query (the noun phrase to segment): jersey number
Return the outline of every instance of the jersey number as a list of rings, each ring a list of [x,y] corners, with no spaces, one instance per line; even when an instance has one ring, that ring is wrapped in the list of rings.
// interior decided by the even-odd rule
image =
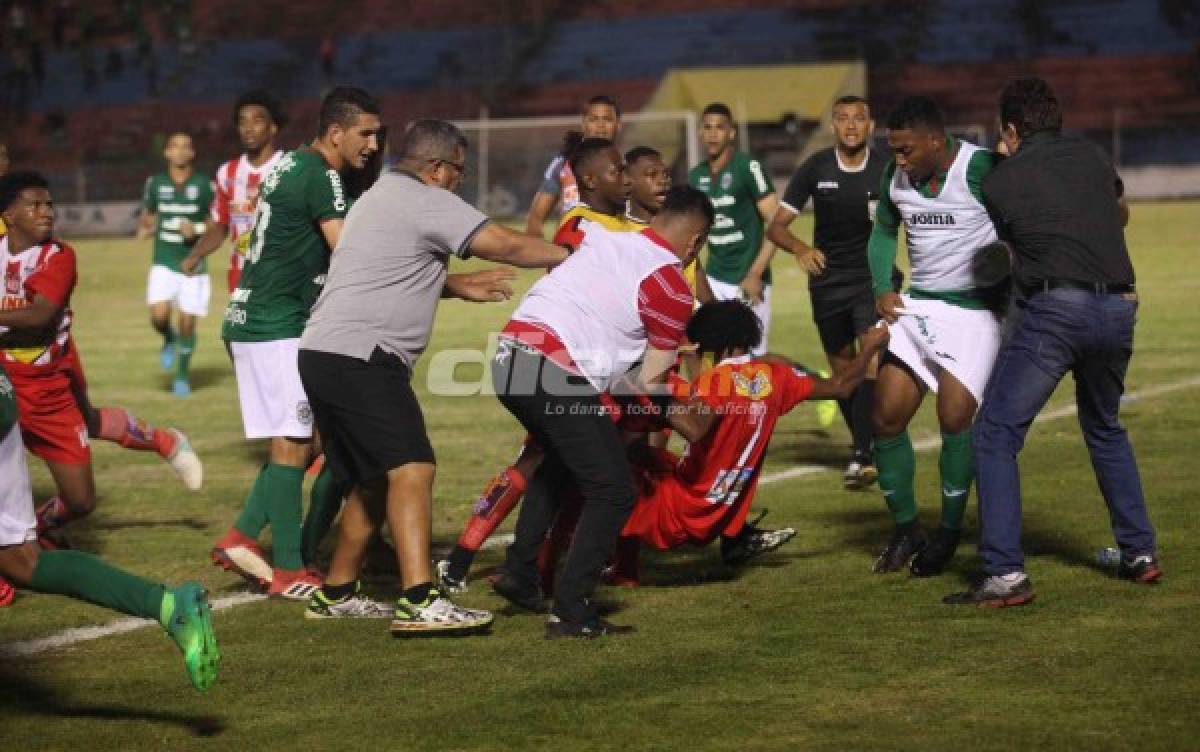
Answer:
[[[732,505],[739,497],[754,474],[754,467],[742,467],[738,468],[721,470],[718,474],[706,497],[707,501],[714,504]]]
[[[256,210],[255,222],[252,232],[252,238],[247,255],[248,263],[255,263],[260,258],[264,243],[266,230],[270,220],[271,212],[271,205],[264,201],[259,201]]]

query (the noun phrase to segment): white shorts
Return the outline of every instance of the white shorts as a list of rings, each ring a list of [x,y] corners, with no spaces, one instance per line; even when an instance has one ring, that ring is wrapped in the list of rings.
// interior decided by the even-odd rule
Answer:
[[[208,273],[189,275],[177,272],[160,265],[152,265],[149,271],[146,300],[149,305],[164,302],[173,302],[183,314],[203,317],[207,315],[211,291],[210,279]]]
[[[261,342],[230,342],[245,434],[248,439],[283,437],[296,438],[311,438],[313,431],[313,415],[298,372],[298,360],[299,338]]]
[[[0,442],[0,487],[0,547],[18,545],[37,539],[36,524],[31,485],[20,428],[15,424]]]
[[[762,337],[759,347],[752,351],[752,355],[759,356],[766,354],[768,347],[768,336],[771,313],[771,285],[764,285],[763,290],[763,301],[749,305],[760,321],[762,328]],[[708,276],[709,285],[714,295],[717,300],[742,300],[740,286],[727,283]]]
[[[1001,317],[991,311],[968,309],[938,300],[917,300],[902,294],[904,311],[890,328],[889,351],[907,365],[929,389],[936,393],[938,374],[944,369],[965,386],[979,404],[982,399],[1000,347],[1002,324]]]

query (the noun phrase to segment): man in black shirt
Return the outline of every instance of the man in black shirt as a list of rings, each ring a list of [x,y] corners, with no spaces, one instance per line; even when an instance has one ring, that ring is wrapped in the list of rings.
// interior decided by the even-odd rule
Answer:
[[[1016,458],[1031,423],[1067,372],[1074,374],[1079,421],[1121,554],[1117,575],[1138,583],[1153,583],[1163,575],[1156,557],[1155,534],[1148,517],[1136,461],[1118,412],[1132,347],[1137,301],[1133,272],[1122,229],[1128,213],[1121,201],[1119,180],[1105,156],[1087,142],[1062,135],[1060,105],[1047,82],[1032,77],[1011,82],[1000,97],[1001,135],[1012,156],[983,179],[982,192],[999,230],[1014,250],[1018,302],[1017,317],[999,354],[974,429],[980,524],[980,550],[986,577],[970,591],[947,596],[945,602],[1000,606],[1020,605],[1034,599],[1033,585],[1025,572],[1020,542],[1021,498]]]
[[[882,175],[888,159],[869,146],[874,125],[866,100],[857,96],[842,96],[833,105],[832,127],[837,146],[815,153],[797,169],[768,228],[768,238],[780,248],[795,255],[802,268],[808,273],[813,315],[821,341],[834,375],[844,372],[854,360],[857,349],[857,338],[878,321],[866,251]],[[871,413],[874,399],[875,369],[850,398],[837,401],[853,438],[853,455],[843,477],[845,487],[856,489],[868,486],[877,479],[872,450],[873,432]],[[806,244],[787,229],[811,198],[813,202],[815,218],[813,246]]]

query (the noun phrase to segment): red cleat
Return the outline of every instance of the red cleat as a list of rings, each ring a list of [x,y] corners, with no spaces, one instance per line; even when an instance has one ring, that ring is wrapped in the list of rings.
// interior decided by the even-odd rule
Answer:
[[[273,570],[257,541],[243,534],[235,528],[231,528],[214,546],[210,553],[210,558],[214,564],[243,577],[253,586],[262,589],[272,584]]]
[[[275,569],[268,593],[269,597],[304,601],[308,601],[314,592],[322,586],[322,580],[314,571],[305,569],[295,570]]]

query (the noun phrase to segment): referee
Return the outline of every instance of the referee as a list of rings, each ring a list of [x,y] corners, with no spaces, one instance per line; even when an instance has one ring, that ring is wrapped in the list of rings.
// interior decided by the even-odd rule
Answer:
[[[1018,298],[1016,318],[1000,352],[973,431],[981,530],[979,547],[986,577],[970,591],[947,596],[945,603],[1008,606],[1025,604],[1034,598],[1033,584],[1025,571],[1020,541],[1021,497],[1017,459],[1029,427],[1067,372],[1074,376],[1079,421],[1121,554],[1118,576],[1139,583],[1153,583],[1163,575],[1156,557],[1155,533],[1149,520],[1135,456],[1118,413],[1132,347],[1138,301],[1133,272],[1122,229],[1128,217],[1118,176],[1100,150],[1080,139],[1062,136],[1060,104],[1048,83],[1036,77],[1012,81],[999,99],[1003,140],[1011,157],[986,176],[981,189],[1001,233],[1014,249]]]
[[[835,101],[832,112],[832,128],[837,145],[814,154],[800,166],[793,176],[767,230],[770,241],[793,255],[808,274],[813,316],[824,351],[835,377],[848,370],[856,355],[858,338],[878,321],[866,253],[882,176],[889,158],[870,147],[874,124],[865,98],[849,94]],[[872,411],[874,399],[875,369],[849,399],[837,400],[853,441],[853,454],[842,478],[846,489],[867,488],[878,476],[874,465]],[[788,228],[811,198],[815,217],[813,247],[796,237]]]
[[[390,628],[394,634],[463,632],[484,628],[492,622],[491,613],[458,607],[441,594],[433,582],[430,557],[431,508],[435,463],[420,407],[409,382],[414,364],[427,346],[439,298],[456,297],[477,302],[508,299],[510,270],[447,275],[449,257],[479,257],[521,267],[550,267],[566,259],[566,250],[497,225],[453,193],[464,175],[467,141],[453,124],[436,120],[418,120],[409,128],[400,145],[398,168],[384,175],[358,200],[348,216],[332,258],[326,285],[312,312],[300,344],[299,370],[335,481],[352,489],[345,505],[336,548],[326,581],[310,600],[307,615],[313,618],[379,617],[391,610],[358,594],[357,579],[368,541],[385,515],[396,547],[403,587]]]

